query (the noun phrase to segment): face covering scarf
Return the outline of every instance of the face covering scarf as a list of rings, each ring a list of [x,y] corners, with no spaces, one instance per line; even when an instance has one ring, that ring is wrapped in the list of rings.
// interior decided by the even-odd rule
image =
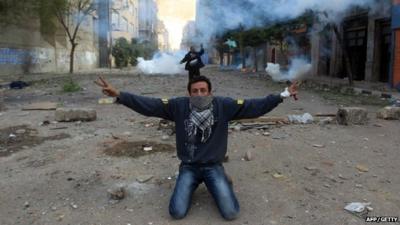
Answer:
[[[188,136],[190,137],[197,134],[197,129],[201,130],[202,134],[201,143],[205,143],[211,135],[212,131],[212,125],[214,124],[213,109],[212,104],[213,96],[190,96],[190,102],[191,112],[189,117],[191,122],[192,126],[191,125],[188,131]]]

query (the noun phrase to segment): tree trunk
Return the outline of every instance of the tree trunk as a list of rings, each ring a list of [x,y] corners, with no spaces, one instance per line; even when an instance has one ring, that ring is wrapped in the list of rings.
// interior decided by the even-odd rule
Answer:
[[[257,52],[257,47],[253,47],[254,62],[254,68],[256,72],[258,71],[258,67]]]
[[[264,71],[267,65],[267,43],[264,43],[263,46],[263,61],[262,66],[263,64],[263,69]]]
[[[77,44],[75,43],[71,43],[72,45],[70,53],[70,67],[69,72],[71,75],[74,71],[74,55]]]
[[[348,74],[349,84],[351,86],[353,86],[353,75],[352,71],[351,64],[348,52],[341,37],[337,26],[335,25],[337,24],[332,24],[333,29],[340,46],[343,52],[343,53],[345,60],[345,64],[346,70]]]
[[[227,55],[227,65],[230,66],[231,64],[231,55],[230,50],[228,50]]]
[[[242,60],[242,69],[245,69],[246,67],[245,51],[244,47],[242,46],[244,45],[241,45],[240,48],[240,52]]]
[[[219,52],[220,66],[223,66],[224,64],[224,51],[222,50],[217,51]]]

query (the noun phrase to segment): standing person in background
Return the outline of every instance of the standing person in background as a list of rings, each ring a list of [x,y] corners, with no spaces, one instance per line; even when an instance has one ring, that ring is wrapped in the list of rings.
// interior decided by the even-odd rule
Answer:
[[[192,46],[191,46],[189,51],[185,56],[180,62],[181,64],[186,62],[185,66],[185,70],[189,71],[188,72],[189,77],[189,81],[193,79],[194,77],[199,76],[200,76],[200,68],[204,67],[204,63],[202,62],[201,57],[204,53],[204,49],[202,43],[200,46],[201,48],[199,52],[196,52],[195,48]]]

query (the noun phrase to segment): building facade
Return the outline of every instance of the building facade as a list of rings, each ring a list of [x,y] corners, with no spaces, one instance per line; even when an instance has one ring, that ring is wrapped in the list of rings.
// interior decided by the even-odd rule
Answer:
[[[345,17],[342,23],[338,28],[340,33],[339,37],[332,31],[324,32],[324,34],[315,34],[312,39],[312,53],[313,73],[316,77],[323,75],[333,77],[342,78],[348,75],[348,70],[346,70],[346,59],[345,54],[348,54],[348,58],[350,62],[351,72],[354,80],[374,82],[381,82],[393,84],[393,80],[391,74],[393,64],[392,49],[393,38],[392,25],[392,4],[390,0],[379,1],[377,7],[373,10],[355,9]],[[313,26],[320,26],[316,22]]]
[[[161,51],[170,51],[169,37],[169,33],[165,26],[165,24],[160,20],[158,20],[157,31],[158,49]]]
[[[393,0],[392,17],[392,32],[393,36],[392,41],[392,59],[393,59],[391,67],[391,74],[392,86],[396,88],[400,91],[400,0]]]
[[[157,28],[158,20],[157,16],[158,10],[157,5],[155,0],[139,0],[139,40],[142,41],[153,42],[157,43]]]
[[[139,38],[139,0],[113,0],[111,6],[111,36],[114,43],[116,39],[122,37],[126,38],[129,42],[133,38]]]

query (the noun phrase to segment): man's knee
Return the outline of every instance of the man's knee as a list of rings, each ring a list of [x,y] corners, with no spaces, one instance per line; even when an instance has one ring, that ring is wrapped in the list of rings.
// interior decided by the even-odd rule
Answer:
[[[170,206],[169,209],[169,214],[170,214],[172,218],[177,219],[182,219],[186,216],[187,212],[186,210],[178,209]]]
[[[232,220],[236,220],[234,219],[238,218],[240,210],[239,208],[231,208],[233,209],[225,210],[223,211],[225,212],[221,212],[222,216],[224,219],[229,221]]]

